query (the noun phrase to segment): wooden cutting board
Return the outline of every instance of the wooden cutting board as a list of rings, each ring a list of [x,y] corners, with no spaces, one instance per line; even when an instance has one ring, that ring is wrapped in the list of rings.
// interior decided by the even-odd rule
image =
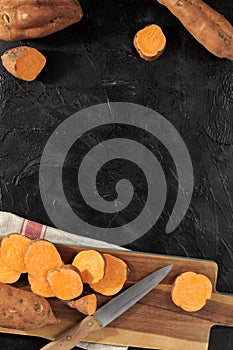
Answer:
[[[102,252],[109,252],[118,257],[122,258],[128,265],[130,271],[127,282],[125,286],[126,288],[154,271],[169,264],[173,264],[173,269],[165,279],[157,287],[121,316],[104,329],[89,336],[85,341],[109,344],[133,346],[144,348],[175,350],[207,350],[209,340],[210,330],[213,325],[218,325],[233,326],[233,298],[229,295],[224,295],[216,292],[217,269],[217,263],[204,260],[180,258],[142,253],[105,250],[98,250]],[[192,271],[206,275],[212,281],[213,287],[213,293],[211,299],[202,310],[194,313],[189,313],[182,310],[173,303],[170,296],[172,285],[177,275],[186,271]],[[37,330],[25,332],[0,328],[0,332],[37,336],[50,339],[53,338],[83,318],[83,316],[76,311],[67,307],[66,302],[53,298],[48,299],[59,322],[56,326],[47,326]],[[83,247],[57,245],[65,263],[70,263],[77,252],[84,249]],[[98,295],[98,307],[109,300],[111,298]]]

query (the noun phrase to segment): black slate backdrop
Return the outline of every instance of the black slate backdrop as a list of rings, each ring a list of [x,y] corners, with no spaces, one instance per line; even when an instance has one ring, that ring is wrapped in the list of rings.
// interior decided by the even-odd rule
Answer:
[[[233,67],[232,62],[214,57],[193,38],[167,9],[153,0],[109,0],[95,2],[88,0],[80,0],[85,15],[81,22],[46,38],[21,42],[0,42],[0,54],[12,47],[25,44],[39,49],[47,58],[47,65],[36,81],[29,83],[15,79],[0,65],[0,209],[12,212],[21,216],[50,225],[52,224],[44,209],[39,190],[39,170],[40,158],[48,138],[59,124],[72,114],[82,109],[99,103],[119,101],[135,103],[152,108],[168,119],[180,133],[190,153],[194,168],[195,184],[191,205],[182,223],[170,234],[164,233],[164,225],[168,217],[165,213],[152,230],[140,239],[128,245],[130,249],[143,251],[215,260],[219,266],[219,277],[217,287],[219,291],[233,293],[233,182],[232,178],[233,164]],[[151,23],[155,23],[161,26],[167,38],[167,47],[163,55],[156,61],[147,63],[140,58],[132,44],[133,37],[136,31]],[[42,339],[0,334],[0,349],[38,349],[48,342]],[[65,166],[68,170],[65,183],[66,193],[73,208],[81,211],[90,221],[88,210],[84,210],[75,196],[76,183],[74,181],[77,158],[71,154],[68,158]],[[233,329],[220,327],[215,327],[211,333],[209,350],[231,350],[233,345]],[[109,168],[108,174],[99,179],[100,189],[109,199],[114,198],[114,186],[108,184],[109,177],[117,176],[118,163]],[[207,0],[206,2],[233,22],[233,6],[231,0]],[[121,224],[133,218],[138,209],[132,210],[123,217],[115,218],[115,224]],[[145,184],[138,188],[140,201],[136,205],[145,202]],[[97,219],[102,223],[111,226],[112,222],[105,222],[104,216]],[[140,173],[135,172],[135,184]],[[83,150],[76,147],[75,155]],[[91,143],[91,137],[85,141]],[[124,163],[121,170],[123,175]]]

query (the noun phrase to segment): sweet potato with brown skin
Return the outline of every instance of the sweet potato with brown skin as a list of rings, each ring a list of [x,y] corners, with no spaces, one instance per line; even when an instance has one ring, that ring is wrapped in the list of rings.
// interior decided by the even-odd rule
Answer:
[[[209,51],[217,57],[233,60],[233,26],[219,13],[202,1],[200,0],[156,0],[161,4],[167,7],[173,15],[175,15],[189,32],[193,35],[195,39],[205,47]]]
[[[2,327],[20,330],[26,330],[35,329],[51,324],[56,324],[57,321],[53,313],[49,303],[42,297],[38,296],[33,293],[10,286],[6,284],[0,283],[0,326]]]
[[[42,0],[38,1],[32,0],[22,0],[18,1],[12,0],[1,0],[0,5],[0,39],[10,41],[44,37],[63,29],[68,26],[80,21],[83,15],[82,9],[78,1],[79,0]]]

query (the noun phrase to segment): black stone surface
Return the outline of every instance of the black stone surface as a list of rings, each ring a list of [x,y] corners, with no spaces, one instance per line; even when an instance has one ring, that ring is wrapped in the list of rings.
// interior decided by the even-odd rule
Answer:
[[[180,133],[191,155],[195,176],[195,186],[191,205],[184,219],[178,228],[170,234],[164,233],[164,223],[167,219],[166,214],[152,230],[128,247],[135,250],[201,258],[214,260],[219,264],[218,291],[233,293],[233,93],[233,67],[232,62],[214,57],[199,44],[166,9],[153,0],[106,0],[95,2],[88,0],[80,0],[85,15],[82,21],[58,33],[42,39],[27,41],[23,43],[38,48],[47,58],[47,66],[35,82],[27,83],[13,78],[0,65],[0,209],[11,212],[30,219],[52,225],[44,209],[39,190],[39,170],[40,158],[46,142],[51,134],[59,124],[74,112],[98,103],[119,101],[135,103],[152,108],[168,119]],[[167,38],[167,48],[163,55],[156,61],[148,63],[140,59],[132,44],[133,37],[137,30],[150,23],[156,23],[162,27]],[[46,344],[47,340],[10,335],[0,334],[0,348],[5,350],[24,349],[37,349]],[[209,350],[231,350],[233,346],[233,329],[217,327],[211,331]],[[76,185],[73,181],[76,158],[71,155],[67,160],[66,165],[68,169],[66,181],[67,196],[77,210],[82,208],[73,194]],[[233,22],[233,9],[232,0],[207,0],[206,2]],[[108,186],[108,177],[103,176],[99,192],[105,193],[110,199],[114,197],[112,186]],[[0,42],[0,53],[24,42]],[[140,208],[123,217],[115,218],[115,225],[131,219]],[[113,177],[118,175],[114,164],[109,171]],[[146,194],[143,190],[145,183],[139,189],[142,201]],[[83,214],[89,220],[91,214],[87,211]],[[106,218],[100,216],[99,223],[103,223]]]

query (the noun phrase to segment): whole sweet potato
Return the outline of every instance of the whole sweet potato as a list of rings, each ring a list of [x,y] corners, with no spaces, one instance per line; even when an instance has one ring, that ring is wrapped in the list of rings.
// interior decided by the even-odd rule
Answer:
[[[6,328],[21,330],[25,330],[36,329],[44,326],[50,324],[56,324],[57,321],[47,300],[31,292],[19,289],[0,282],[0,326]]]
[[[38,1],[32,0],[1,0],[0,5],[0,39],[8,41],[20,40],[34,38],[38,38],[46,36],[63,29],[68,26],[80,21],[83,15],[82,8],[77,0],[42,0]]]

